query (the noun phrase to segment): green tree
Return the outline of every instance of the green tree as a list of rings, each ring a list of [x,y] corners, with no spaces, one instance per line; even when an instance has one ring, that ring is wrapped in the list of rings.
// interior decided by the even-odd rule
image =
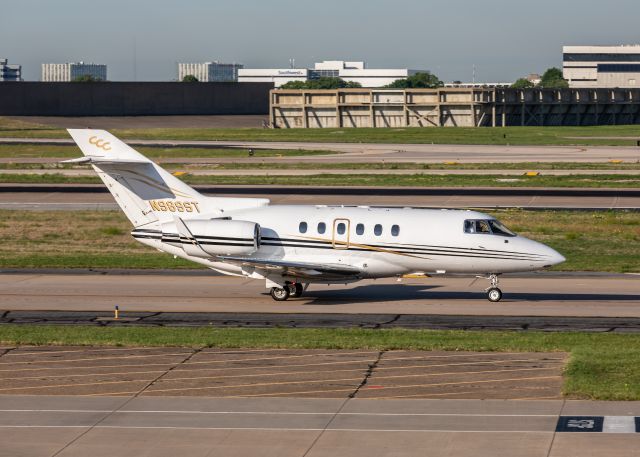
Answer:
[[[102,80],[101,78],[95,77],[91,75],[80,75],[73,79],[73,82],[101,82]]]
[[[546,70],[542,76],[539,86],[543,88],[568,88],[568,81],[563,78],[562,70],[555,67],[553,67]]]
[[[360,83],[347,81],[337,77],[321,77],[317,79],[304,81],[290,81],[279,87],[282,89],[328,89],[351,88],[356,88],[361,87]]]
[[[510,87],[516,89],[526,89],[535,87],[535,85],[529,80],[525,78],[520,78],[514,82]]]
[[[408,88],[435,88],[442,87],[444,84],[438,77],[430,72],[419,72],[413,75],[412,75],[405,79],[399,79],[386,86],[389,88],[399,88],[403,89]]]
[[[307,81],[290,81],[280,86],[281,89],[303,89],[307,88]]]
[[[199,80],[193,75],[192,75],[188,74],[190,75],[185,75],[182,80],[182,82],[199,82]]]

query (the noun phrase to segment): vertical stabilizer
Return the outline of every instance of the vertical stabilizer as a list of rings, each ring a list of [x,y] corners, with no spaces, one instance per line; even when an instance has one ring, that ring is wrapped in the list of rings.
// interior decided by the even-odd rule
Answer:
[[[103,130],[77,129],[69,129],[68,131],[86,157],[69,162],[90,163],[114,197],[116,201],[132,223],[136,227],[159,221],[163,222],[173,220],[173,216],[179,214],[187,217],[194,216],[201,212],[206,198],[194,189],[178,179],[111,134]]]

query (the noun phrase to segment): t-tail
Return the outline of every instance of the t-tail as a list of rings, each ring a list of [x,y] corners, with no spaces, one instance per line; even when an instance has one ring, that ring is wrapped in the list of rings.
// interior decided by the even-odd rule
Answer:
[[[269,199],[208,197],[201,194],[105,130],[69,129],[69,133],[83,153],[84,157],[65,161],[65,163],[86,163],[91,165],[107,187],[120,207],[134,226],[138,227],[172,221],[177,217],[181,219],[200,219],[225,217],[225,212],[268,205]]]

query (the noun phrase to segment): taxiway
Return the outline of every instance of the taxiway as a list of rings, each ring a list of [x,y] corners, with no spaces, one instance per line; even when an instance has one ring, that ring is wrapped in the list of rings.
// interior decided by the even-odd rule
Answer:
[[[503,301],[496,303],[489,302],[483,293],[487,280],[470,277],[404,279],[400,282],[394,279],[364,281],[348,285],[312,285],[303,297],[282,302],[273,301],[262,281],[234,277],[210,275],[206,272],[150,274],[103,274],[96,272],[85,274],[44,274],[35,273],[0,274],[0,308],[4,311],[60,311],[111,312],[117,304],[123,312],[281,313],[360,314],[490,316],[517,316],[631,318],[640,318],[640,277],[636,275],[576,274],[542,273],[501,277],[500,286],[504,292]]]

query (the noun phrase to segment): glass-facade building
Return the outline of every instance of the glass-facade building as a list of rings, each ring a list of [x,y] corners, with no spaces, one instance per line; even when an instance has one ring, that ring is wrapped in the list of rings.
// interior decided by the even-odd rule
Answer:
[[[178,63],[178,81],[182,81],[187,76],[194,76],[200,82],[236,82],[238,79],[238,70],[243,68],[243,64],[233,63],[223,63],[215,61],[214,62],[194,63]]]
[[[22,81],[22,70],[21,65],[9,64],[7,59],[0,59],[0,82],[5,81]]]
[[[640,45],[626,45],[624,46],[563,46],[563,77],[568,80],[570,88],[640,88]]]
[[[42,64],[42,75],[41,80],[44,82],[71,82],[83,76],[90,76],[96,80],[103,81],[107,81],[107,66],[103,64],[99,64],[80,62],[75,63],[48,63]]]

